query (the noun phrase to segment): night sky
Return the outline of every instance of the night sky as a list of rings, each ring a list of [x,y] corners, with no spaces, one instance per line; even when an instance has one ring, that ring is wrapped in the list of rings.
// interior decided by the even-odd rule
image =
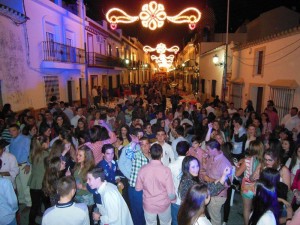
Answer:
[[[163,42],[167,44],[167,46],[176,44],[182,46],[191,34],[187,24],[174,24],[165,21],[164,26],[157,30],[152,31],[147,28],[142,27],[141,22],[138,21],[132,24],[119,24],[118,27],[122,29],[125,35],[137,37],[141,44],[155,46],[158,42]],[[235,32],[236,29],[247,20],[252,20],[264,12],[282,5],[294,10],[300,13],[300,0],[230,0],[230,32]],[[175,15],[187,7],[197,7],[200,11],[205,7],[206,3],[213,8],[216,17],[215,32],[225,32],[226,28],[226,16],[227,0],[159,0],[155,0],[159,3],[162,3],[165,7],[166,15]],[[96,21],[98,20],[105,19],[105,14],[110,8],[117,7],[122,9],[131,16],[138,15],[143,4],[150,2],[152,0],[86,0],[87,8],[87,15]]]

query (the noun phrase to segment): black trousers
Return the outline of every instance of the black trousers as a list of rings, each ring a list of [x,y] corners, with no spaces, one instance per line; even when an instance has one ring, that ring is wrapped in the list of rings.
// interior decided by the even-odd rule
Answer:
[[[29,224],[33,224],[34,225],[35,223],[36,216],[38,215],[41,209],[42,201],[43,197],[43,193],[42,190],[32,189],[30,189],[30,193],[32,202],[32,206],[30,210],[29,217]]]

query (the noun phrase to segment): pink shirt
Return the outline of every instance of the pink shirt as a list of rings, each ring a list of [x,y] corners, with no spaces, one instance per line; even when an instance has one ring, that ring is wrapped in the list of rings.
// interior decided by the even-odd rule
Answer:
[[[116,140],[116,136],[114,132],[109,132],[109,134],[110,138],[102,141],[97,141],[94,143],[88,142],[84,144],[89,147],[92,151],[94,156],[95,164],[96,165],[101,161],[103,160],[103,156],[102,149],[103,145],[107,144],[111,144],[115,142]]]
[[[139,171],[136,183],[136,187],[135,188],[137,192],[143,190],[143,204],[144,210],[150,213],[156,214],[164,212],[170,206],[171,202],[169,195],[175,195],[175,189],[174,184],[172,178],[172,174],[170,169],[162,164],[160,160],[151,160],[148,164],[143,166]]]
[[[230,163],[226,157],[222,153],[214,157],[210,157],[207,159],[206,170],[206,174],[207,176],[216,180],[221,178],[222,175],[224,170],[227,166],[231,168],[232,167]],[[227,197],[227,188],[220,192],[218,196],[221,197]],[[226,182],[225,183],[226,185]]]

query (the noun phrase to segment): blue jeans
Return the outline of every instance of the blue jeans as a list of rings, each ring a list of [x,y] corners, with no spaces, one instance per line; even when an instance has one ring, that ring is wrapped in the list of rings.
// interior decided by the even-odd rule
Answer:
[[[143,206],[143,202],[142,198],[143,192],[141,191],[136,191],[134,187],[129,186],[128,189],[129,198],[131,210],[130,209],[132,217],[132,218],[134,225],[144,225],[146,224],[144,214]]]
[[[174,203],[172,203],[171,206],[171,211],[172,221],[172,225],[178,225],[177,218],[178,212],[180,207],[181,206]]]

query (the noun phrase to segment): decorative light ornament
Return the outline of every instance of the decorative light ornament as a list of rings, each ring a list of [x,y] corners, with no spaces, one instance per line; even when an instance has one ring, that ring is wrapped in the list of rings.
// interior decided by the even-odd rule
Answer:
[[[179,50],[179,47],[177,46],[173,46],[169,48],[168,49],[164,43],[160,43],[158,44],[157,44],[156,48],[154,48],[150,46],[145,45],[143,49],[146,53],[150,52],[154,52],[156,51],[159,55],[160,56],[152,55],[150,56],[151,60],[155,61],[158,64],[159,68],[165,68],[169,69],[171,67],[175,57],[173,54],[166,56],[166,51],[170,52],[174,52],[176,55]]]
[[[132,23],[138,20],[140,18],[137,16],[131,16],[129,15],[124,11],[118,8],[111,8],[106,14],[106,18],[107,20],[110,24],[111,29],[115,30],[117,28],[117,24],[120,23]]]
[[[196,27],[196,23],[200,21],[201,15],[200,11],[196,8],[192,7],[187,8],[183,10],[178,14],[174,16],[167,16],[165,9],[163,4],[158,3],[152,0],[149,4],[144,4],[141,11],[138,16],[130,16],[124,11],[118,8],[113,8],[109,10],[106,14],[106,19],[111,25],[111,29],[116,29],[118,23],[132,23],[140,19],[143,26],[152,30],[157,30],[155,29],[160,28],[164,25],[165,19],[173,23],[181,24],[184,23],[188,23],[191,30],[192,30]]]

